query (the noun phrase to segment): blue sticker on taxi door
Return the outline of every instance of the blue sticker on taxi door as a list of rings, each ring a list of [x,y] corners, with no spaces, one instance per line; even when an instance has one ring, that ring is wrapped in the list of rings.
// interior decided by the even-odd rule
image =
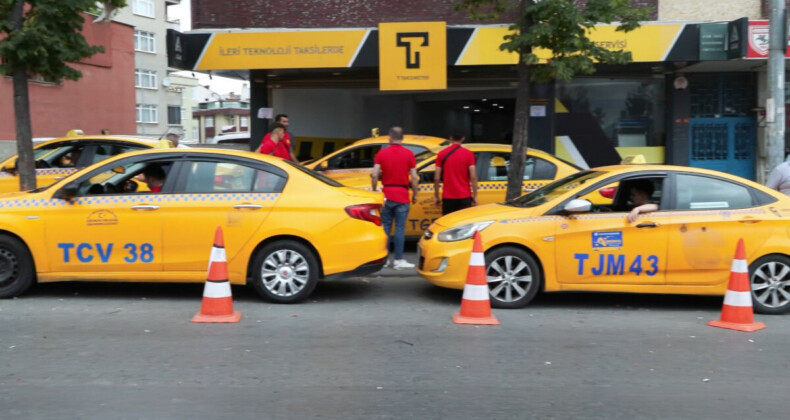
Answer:
[[[623,247],[623,240],[622,231],[616,231],[612,232],[592,232],[592,248]]]

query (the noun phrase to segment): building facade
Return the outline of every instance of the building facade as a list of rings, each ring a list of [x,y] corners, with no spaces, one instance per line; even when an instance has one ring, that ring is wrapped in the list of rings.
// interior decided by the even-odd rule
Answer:
[[[192,1],[193,31],[182,36],[186,52],[178,56],[179,67],[245,78],[250,81],[252,116],[263,110],[289,114],[297,139],[305,137],[330,141],[367,137],[372,127],[404,126],[408,132],[441,136],[460,131],[473,141],[508,143],[512,137],[516,56],[498,50],[512,15],[482,24],[453,9],[454,0],[398,1],[347,1],[341,5],[320,1],[293,2],[275,1],[263,6],[255,0],[241,0],[229,5],[203,0]],[[614,32],[614,26],[599,26],[591,35],[596,42],[633,52],[634,62],[620,66],[599,66],[596,75],[576,78],[570,82],[533,86],[529,144],[587,166],[614,163],[629,155],[644,154],[649,161],[720,169],[760,181],[768,168],[761,167],[758,139],[762,136],[760,110],[764,105],[765,67],[759,54],[761,19],[765,17],[767,0],[646,0],[633,2],[640,7],[653,7],[653,19],[631,33]],[[387,43],[382,22],[439,22],[441,29],[438,35],[446,84],[434,89],[393,90],[383,85],[385,59],[405,52],[407,64],[414,55]],[[251,128],[253,140],[260,137],[268,121],[253,117]],[[432,64],[429,51],[410,43]],[[426,30],[430,25],[421,23],[417,30]]]
[[[134,74],[136,134],[161,136],[168,132],[176,132],[180,134],[184,131],[182,116],[182,95],[170,80],[167,61],[166,34],[168,29],[179,29],[179,21],[168,16],[168,7],[180,4],[180,0],[129,0],[126,7],[117,11],[112,19],[134,27]]]
[[[28,82],[33,137],[64,137],[69,130],[80,129],[87,133],[99,133],[101,129],[108,128],[111,132],[131,134],[135,132],[134,46],[133,41],[134,27],[113,21],[92,22],[97,16],[84,15],[85,21],[82,33],[89,44],[103,46],[105,51],[70,66],[82,72],[82,78],[76,81],[66,80],[57,84],[45,82],[34,76]],[[0,129],[0,140],[12,140],[0,142],[0,155],[6,156],[16,153],[16,132],[14,114],[12,81],[10,77],[0,77]]]

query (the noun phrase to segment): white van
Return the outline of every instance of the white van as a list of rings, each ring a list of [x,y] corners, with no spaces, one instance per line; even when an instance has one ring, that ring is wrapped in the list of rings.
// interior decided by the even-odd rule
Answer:
[[[233,132],[231,133],[222,133],[218,135],[207,141],[207,144],[242,144],[249,145],[250,139],[250,132]]]

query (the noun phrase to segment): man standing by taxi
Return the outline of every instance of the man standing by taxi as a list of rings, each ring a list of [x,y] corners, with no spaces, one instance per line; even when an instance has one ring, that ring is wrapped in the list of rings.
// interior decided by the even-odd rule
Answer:
[[[289,117],[285,114],[279,114],[275,116],[275,122],[272,126],[275,124],[281,125],[283,129],[283,133],[281,141],[284,142],[282,146],[287,147],[287,157],[284,153],[276,154],[277,156],[282,157],[287,160],[290,160],[296,163],[299,163],[294,152],[293,141],[293,137],[288,133]],[[261,148],[258,150],[262,152],[264,143],[267,143],[267,140],[271,140],[271,128],[270,132],[265,135],[261,143]],[[271,154],[270,152],[265,154]]]
[[[289,160],[290,158],[289,144],[284,140],[285,130],[283,124],[275,123],[271,125],[269,132],[264,138],[261,144],[259,151],[262,154],[267,154]]]
[[[477,205],[477,180],[474,154],[461,146],[466,137],[459,135],[450,135],[451,145],[445,148],[438,153],[436,160],[436,168],[434,180],[435,202],[437,206],[441,204],[442,208],[442,215]],[[444,188],[440,188],[443,182]]]
[[[385,200],[381,213],[382,225],[388,238],[388,250],[394,248],[395,257],[392,267],[397,270],[414,268],[415,266],[404,259],[405,225],[410,206],[409,189],[411,185],[412,192],[411,203],[417,203],[418,177],[415,167],[416,161],[413,153],[402,146],[403,136],[403,131],[401,127],[392,127],[389,132],[389,138],[390,146],[379,151],[374,158],[374,166],[371,175],[371,191],[377,191],[378,178],[381,178]],[[395,232],[392,236],[392,228],[393,218],[395,223]],[[387,267],[390,262],[388,257]]]

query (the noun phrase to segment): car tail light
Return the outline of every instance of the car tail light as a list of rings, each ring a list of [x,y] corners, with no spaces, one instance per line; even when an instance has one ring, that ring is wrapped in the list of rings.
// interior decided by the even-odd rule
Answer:
[[[602,195],[602,196],[606,198],[613,199],[617,190],[617,187],[606,187],[608,188],[603,188],[597,191]]]
[[[380,204],[361,204],[359,205],[354,205],[346,207],[345,210],[349,216],[353,218],[371,222],[378,226],[381,226],[381,221],[379,213],[381,206]]]

